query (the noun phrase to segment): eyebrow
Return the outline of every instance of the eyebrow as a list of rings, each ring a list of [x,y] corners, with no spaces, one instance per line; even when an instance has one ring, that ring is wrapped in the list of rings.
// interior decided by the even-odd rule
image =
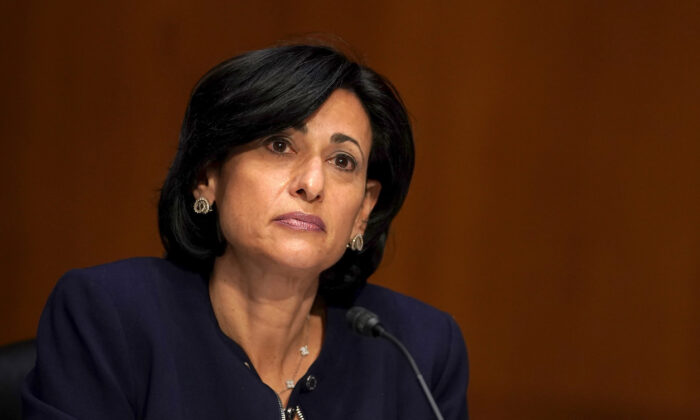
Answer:
[[[336,143],[351,142],[355,144],[359,150],[362,157],[363,161],[365,160],[364,154],[360,145],[358,141],[351,137],[345,134],[341,133],[334,133],[331,137],[331,142]],[[303,123],[293,127],[295,129],[299,131],[305,135],[308,131],[306,124],[307,123]]]
[[[362,157],[364,161],[364,155],[362,151],[362,149],[359,143],[353,138],[349,136],[342,133],[334,133],[331,137],[331,142],[336,143],[351,142],[355,144],[359,150],[362,156]]]

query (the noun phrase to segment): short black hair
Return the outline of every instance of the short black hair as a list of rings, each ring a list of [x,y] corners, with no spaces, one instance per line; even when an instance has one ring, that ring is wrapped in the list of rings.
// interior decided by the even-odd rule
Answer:
[[[183,121],[177,153],[162,187],[158,208],[158,216],[160,235],[168,259],[183,267],[204,273],[210,272],[215,258],[223,253],[226,245],[220,230],[217,211],[202,215],[193,213],[193,192],[200,174],[207,165],[222,162],[233,148],[292,127],[300,126],[337,89],[347,89],[358,97],[369,117],[372,136],[367,178],[379,181],[382,186],[378,200],[369,218],[364,236],[365,249],[360,253],[348,250],[337,263],[321,273],[320,292],[328,298],[346,298],[375,271],[381,260],[390,224],[404,202],[414,168],[414,147],[411,126],[405,107],[397,91],[389,81],[371,69],[350,59],[333,47],[314,45],[285,45],[249,52],[224,61],[209,71],[194,87]]]

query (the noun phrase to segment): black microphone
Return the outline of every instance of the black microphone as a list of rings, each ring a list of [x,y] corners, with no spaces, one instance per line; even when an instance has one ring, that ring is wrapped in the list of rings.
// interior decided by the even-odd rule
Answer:
[[[354,306],[347,311],[346,315],[346,319],[351,329],[355,332],[360,335],[372,337],[381,337],[386,339],[393,343],[402,353],[406,357],[412,368],[423,391],[435,415],[438,420],[444,420],[434,399],[420,371],[413,358],[403,344],[383,327],[379,320],[378,316],[364,307]]]

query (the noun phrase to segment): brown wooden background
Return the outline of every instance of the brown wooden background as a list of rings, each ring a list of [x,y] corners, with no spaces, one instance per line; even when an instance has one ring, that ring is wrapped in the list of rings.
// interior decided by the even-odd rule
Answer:
[[[416,175],[405,209],[397,220],[386,260],[373,280],[422,299],[455,315],[469,345],[472,371],[469,399],[474,419],[689,418],[700,414],[700,7],[695,1],[503,1],[471,2],[298,0],[262,2],[217,1],[3,2],[0,28],[2,101],[0,113],[2,201],[0,213],[1,257],[0,344],[33,336],[41,308],[57,278],[68,269],[136,255],[160,255],[155,208],[157,191],[172,157],[188,93],[200,75],[222,59],[302,33],[318,31],[337,33],[364,55],[366,62],[395,81],[414,117],[418,153]]]

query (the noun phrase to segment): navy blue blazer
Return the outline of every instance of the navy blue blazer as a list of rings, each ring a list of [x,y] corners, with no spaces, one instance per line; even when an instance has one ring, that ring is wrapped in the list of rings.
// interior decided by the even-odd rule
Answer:
[[[277,420],[282,417],[280,403],[274,391],[261,381],[242,348],[220,331],[209,300],[207,280],[198,274],[184,270],[166,260],[154,258],[138,258],[69,272],[59,281],[47,302],[38,328],[36,368],[27,376],[23,391],[24,413],[27,419],[248,419]],[[347,308],[329,305],[323,346],[317,359],[292,391],[288,407],[298,407],[306,420],[333,419],[428,419],[434,418],[408,363],[390,343],[380,339],[357,336],[346,326],[345,315]],[[416,300],[374,285],[366,285],[353,304],[366,307],[379,315],[386,328],[402,340],[412,354],[446,419],[467,419],[466,391],[468,379],[467,352],[460,330],[451,316]]]

